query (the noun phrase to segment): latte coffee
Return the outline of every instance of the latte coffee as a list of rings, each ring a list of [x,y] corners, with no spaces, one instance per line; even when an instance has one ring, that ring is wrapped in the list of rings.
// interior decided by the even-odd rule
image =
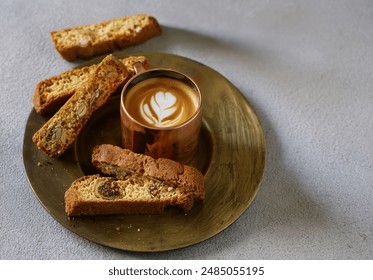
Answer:
[[[196,83],[183,73],[170,69],[158,68],[147,70],[146,71],[141,63],[133,65],[136,75],[126,83],[122,90],[120,107],[122,147],[137,153],[148,155],[154,158],[168,158],[185,164],[190,162],[196,153],[198,145],[202,120],[202,104],[201,93]]]
[[[156,77],[143,80],[130,88],[125,99],[125,106],[130,116],[143,125],[156,128],[165,128],[178,126],[190,119],[197,110],[200,104],[199,95],[195,90],[183,82],[173,78],[167,77]]]

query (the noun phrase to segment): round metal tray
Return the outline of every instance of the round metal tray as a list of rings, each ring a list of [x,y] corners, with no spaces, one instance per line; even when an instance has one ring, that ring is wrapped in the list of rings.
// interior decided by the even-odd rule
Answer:
[[[170,250],[185,247],[205,240],[219,233],[230,225],[249,207],[257,192],[264,172],[266,152],[264,134],[259,120],[253,108],[236,87],[216,71],[200,63],[185,57],[170,54],[149,52],[114,54],[120,58],[130,55],[144,55],[150,62],[151,67],[161,67],[174,69],[186,73],[199,85],[202,94],[203,112],[203,122],[198,153],[191,164],[202,171],[205,181],[206,200],[204,205],[194,207],[191,211],[185,214],[176,209],[167,209],[165,213],[158,215],[120,215],[85,217],[68,219],[64,211],[64,194],[74,180],[84,175],[98,173],[90,163],[92,146],[105,142],[120,146],[119,91],[101,108],[93,114],[73,145],[60,157],[56,159],[50,158],[39,151],[31,139],[34,133],[47,121],[47,117],[43,117],[32,111],[28,119],[24,135],[23,158],[30,185],[39,201],[51,215],[55,219],[68,229],[84,238],[106,246],[124,250],[145,252]],[[83,64],[83,66],[99,62],[99,58]]]

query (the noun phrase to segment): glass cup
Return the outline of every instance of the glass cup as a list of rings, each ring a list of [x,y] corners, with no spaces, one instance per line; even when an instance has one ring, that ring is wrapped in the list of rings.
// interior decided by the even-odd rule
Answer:
[[[142,64],[139,62],[134,64],[134,68],[136,75],[127,82],[122,91],[121,96],[120,112],[121,118],[121,134],[123,147],[131,150],[137,153],[142,153],[157,158],[168,158],[185,164],[190,162],[195,155],[198,145],[200,131],[202,118],[202,102],[200,90],[194,81],[186,75],[177,71],[170,69],[158,68],[145,70]]]

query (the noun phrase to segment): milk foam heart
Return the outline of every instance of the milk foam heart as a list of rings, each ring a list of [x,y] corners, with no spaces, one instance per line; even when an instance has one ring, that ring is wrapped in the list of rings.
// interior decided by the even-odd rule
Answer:
[[[172,93],[168,92],[158,91],[151,97],[150,102],[143,104],[141,113],[144,119],[151,125],[158,127],[164,127],[168,126],[173,125],[179,121],[182,116],[183,112],[183,108],[178,108],[177,103],[177,99]],[[174,114],[175,114],[171,119],[170,117]],[[176,111],[179,109],[178,113]]]
[[[157,106],[159,106],[159,109],[162,110],[169,108],[174,105],[175,105],[176,101],[176,97],[171,93],[169,92],[165,92],[159,91],[153,96],[152,97],[152,105]]]

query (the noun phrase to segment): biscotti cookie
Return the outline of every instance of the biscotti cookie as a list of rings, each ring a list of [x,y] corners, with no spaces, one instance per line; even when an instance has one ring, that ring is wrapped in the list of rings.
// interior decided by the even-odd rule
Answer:
[[[204,201],[205,194],[204,187],[204,178],[202,173],[195,168],[172,160],[163,158],[155,159],[149,156],[135,153],[127,149],[123,149],[119,147],[108,144],[102,144],[94,147],[92,154],[92,164],[100,171],[105,174],[118,177],[127,175],[133,173],[166,182],[176,185],[192,195],[195,201],[201,203]]]
[[[95,24],[79,26],[51,32],[52,41],[56,49],[65,60],[72,61],[79,57],[82,58],[89,58],[96,55],[108,53],[116,49],[120,49],[142,43],[153,37],[157,36],[161,34],[161,27],[155,18],[149,15],[141,14],[113,19]]]
[[[42,127],[42,128],[35,133],[32,139],[39,149],[51,157],[56,157],[62,154],[75,139],[88,120],[92,113],[102,106],[108,99],[111,95],[123,82],[127,78],[128,74],[127,70],[123,63],[112,55],[108,55],[97,67],[89,79],[78,88],[75,93]]]
[[[33,102],[35,110],[40,114],[45,115],[52,114],[56,112],[75,92],[94,72],[97,67],[97,63],[93,65],[66,71],[60,74],[44,80],[38,83],[34,92]],[[149,61],[143,56],[131,56],[120,60],[126,66],[128,74],[127,78],[122,82],[124,83],[135,74],[133,67],[135,62],[141,62],[147,70],[149,67]]]
[[[193,205],[193,198],[181,189],[172,184],[149,178],[132,174],[124,178],[102,177],[97,175],[85,176],[74,181],[65,194],[65,211],[68,216],[95,215],[122,214],[159,214],[163,212],[166,207],[179,207],[186,211],[190,210]]]

